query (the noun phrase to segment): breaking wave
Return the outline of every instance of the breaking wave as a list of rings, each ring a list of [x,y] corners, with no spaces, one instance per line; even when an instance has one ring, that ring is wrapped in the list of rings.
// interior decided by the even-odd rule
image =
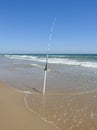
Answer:
[[[56,58],[52,56],[52,57],[49,58],[48,62],[51,64],[61,64],[65,65],[80,66],[90,68],[97,68],[97,62],[95,61],[96,62],[92,61],[81,61],[77,59],[73,59],[69,57],[68,59],[68,57],[60,56],[56,56]],[[5,55],[6,57],[14,60],[25,60],[38,62],[45,63],[46,59],[45,55],[43,58],[43,56],[35,55],[34,56],[32,55]]]

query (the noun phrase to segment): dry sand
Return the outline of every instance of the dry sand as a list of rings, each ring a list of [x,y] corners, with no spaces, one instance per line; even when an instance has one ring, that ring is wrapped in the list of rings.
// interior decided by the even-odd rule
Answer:
[[[24,95],[15,91],[15,90],[7,85],[4,84],[0,82],[0,130],[56,130],[56,128],[50,124],[48,124],[41,119],[36,115],[27,109],[24,103]]]

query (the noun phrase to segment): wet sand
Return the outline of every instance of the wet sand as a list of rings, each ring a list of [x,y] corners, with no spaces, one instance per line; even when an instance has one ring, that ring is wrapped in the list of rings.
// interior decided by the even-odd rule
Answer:
[[[50,124],[49,124],[45,122],[41,119],[35,114],[27,109],[27,108],[24,103],[24,94],[14,91],[16,90],[12,88],[5,84],[0,82],[0,130],[56,130],[56,128]]]
[[[77,90],[72,90],[56,91],[46,92],[46,95],[44,97],[41,92],[33,89],[32,92],[33,94],[28,93],[28,91],[17,91],[13,88],[12,88],[5,84],[0,82],[0,130],[50,130],[77,130],[97,130],[97,91],[83,92],[81,92]]]
[[[81,93],[73,90],[74,91],[64,91],[60,93],[56,92],[57,93],[46,93],[45,97],[42,97],[41,94],[40,94],[36,92],[32,95],[28,97],[28,103],[31,109],[42,117],[44,117],[48,122],[51,121],[61,130],[97,130],[97,91]]]

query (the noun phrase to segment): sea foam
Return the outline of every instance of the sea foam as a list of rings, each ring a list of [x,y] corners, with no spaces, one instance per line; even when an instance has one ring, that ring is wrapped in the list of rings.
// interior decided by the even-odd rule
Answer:
[[[79,60],[66,57],[61,58],[63,57],[61,56],[57,56],[59,57],[54,58],[56,57],[50,57],[48,61],[48,63],[53,64],[60,64],[67,65],[78,66],[90,68],[97,68],[97,62],[89,61],[81,61]],[[42,57],[29,55],[5,55],[6,57],[11,59],[18,60],[25,60],[38,62],[45,63],[46,61],[46,57]],[[44,67],[40,66],[38,66],[42,68]]]

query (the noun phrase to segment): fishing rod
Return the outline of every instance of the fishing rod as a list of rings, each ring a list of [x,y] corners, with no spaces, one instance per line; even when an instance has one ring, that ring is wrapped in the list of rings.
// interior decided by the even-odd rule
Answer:
[[[43,95],[45,95],[46,87],[47,74],[48,66],[48,61],[50,49],[52,37],[53,32],[56,18],[54,18],[52,24],[49,37],[49,42],[46,56],[46,61],[44,71],[44,76],[43,89]]]

